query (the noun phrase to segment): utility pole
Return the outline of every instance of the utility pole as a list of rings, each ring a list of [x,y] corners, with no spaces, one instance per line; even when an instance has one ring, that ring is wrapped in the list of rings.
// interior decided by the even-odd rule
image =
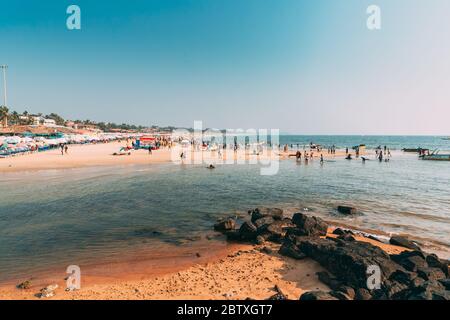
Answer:
[[[7,90],[6,73],[6,69],[9,67],[6,65],[0,65],[0,67],[3,71],[3,75],[4,89],[4,105],[6,108],[7,104]]]

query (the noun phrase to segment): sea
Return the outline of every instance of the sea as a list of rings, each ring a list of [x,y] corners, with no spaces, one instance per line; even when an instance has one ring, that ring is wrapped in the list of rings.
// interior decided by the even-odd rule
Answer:
[[[366,144],[369,161],[337,159],[329,159],[322,164],[317,160],[299,163],[294,160],[281,160],[278,174],[266,176],[261,175],[259,164],[223,164],[210,171],[203,165],[156,164],[82,168],[4,173],[0,174],[0,282],[15,278],[23,278],[45,269],[74,264],[94,263],[104,258],[121,255],[143,246],[173,255],[176,249],[204,240],[205,235],[210,235],[217,219],[228,216],[246,217],[248,210],[258,207],[281,207],[287,215],[299,212],[320,216],[337,225],[342,225],[372,233],[383,239],[388,239],[391,234],[407,235],[415,240],[427,250],[446,258],[450,258],[450,162],[419,160],[417,154],[401,152],[402,148],[422,148],[450,150],[450,140],[430,136],[280,136],[280,144],[293,145],[293,149],[312,143],[343,148]],[[374,148],[387,146],[393,153],[389,162],[376,161]],[[358,212],[356,216],[344,216],[335,209],[341,204],[355,206]]]

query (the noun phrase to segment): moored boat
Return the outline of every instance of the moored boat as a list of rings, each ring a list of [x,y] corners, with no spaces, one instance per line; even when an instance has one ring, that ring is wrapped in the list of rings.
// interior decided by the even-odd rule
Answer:
[[[439,154],[439,151],[435,151],[430,154],[425,155],[421,155],[420,157],[422,160],[426,160],[443,161],[450,161],[450,154]]]
[[[419,153],[428,152],[429,150],[430,149],[422,148],[418,147],[420,148],[403,148],[402,151],[404,152]]]

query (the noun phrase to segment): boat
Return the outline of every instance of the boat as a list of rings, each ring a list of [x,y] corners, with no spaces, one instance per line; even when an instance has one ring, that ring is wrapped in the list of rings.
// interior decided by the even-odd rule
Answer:
[[[450,140],[450,137],[445,137],[443,138],[441,139],[443,140]]]
[[[450,154],[439,154],[439,152],[437,149],[430,154],[418,156],[423,160],[427,160],[442,161],[450,161]]]
[[[415,153],[428,152],[429,150],[430,149],[422,148],[418,147],[420,148],[403,148],[402,151],[405,152]]]

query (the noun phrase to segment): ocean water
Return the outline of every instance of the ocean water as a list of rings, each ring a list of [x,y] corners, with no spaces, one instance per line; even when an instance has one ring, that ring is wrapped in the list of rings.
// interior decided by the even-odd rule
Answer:
[[[260,166],[247,164],[218,166],[215,170],[208,170],[203,166],[186,166],[163,164],[143,166],[101,167],[0,174],[0,281],[28,275],[34,271],[53,266],[84,263],[112,255],[116,256],[142,245],[157,249],[165,244],[184,246],[188,242],[202,237],[211,230],[216,219],[234,214],[245,215],[248,209],[264,206],[282,207],[288,215],[300,210],[358,228],[410,235],[429,250],[438,252],[445,257],[450,257],[450,162],[419,161],[416,155],[396,151],[390,162],[366,161],[338,159],[326,161],[322,166],[317,160],[299,164],[292,160],[281,161],[278,174],[271,176],[260,176]],[[353,137],[342,139],[327,137],[291,137],[283,138],[295,144],[301,141],[343,146],[369,142]],[[374,145],[388,145],[392,150],[418,145],[415,137],[406,143],[385,138],[370,138]],[[359,214],[354,217],[341,216],[335,209],[340,203],[358,207]],[[439,146],[442,150],[449,142],[436,137],[422,137],[420,147]]]

